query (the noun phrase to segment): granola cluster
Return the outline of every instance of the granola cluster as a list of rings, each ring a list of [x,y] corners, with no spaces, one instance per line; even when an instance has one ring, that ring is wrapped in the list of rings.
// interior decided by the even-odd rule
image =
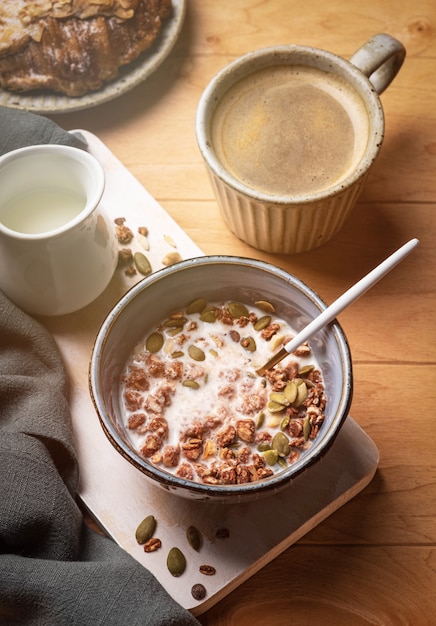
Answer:
[[[229,485],[247,483],[266,478],[297,460],[316,437],[325,417],[326,398],[322,376],[308,344],[301,345],[291,358],[259,377],[255,371],[295,333],[287,323],[257,308],[229,302],[209,305],[204,301],[201,305],[174,312],[156,328],[136,350],[125,369],[122,382],[122,396],[127,428],[140,454],[152,462],[185,479],[213,485]]]

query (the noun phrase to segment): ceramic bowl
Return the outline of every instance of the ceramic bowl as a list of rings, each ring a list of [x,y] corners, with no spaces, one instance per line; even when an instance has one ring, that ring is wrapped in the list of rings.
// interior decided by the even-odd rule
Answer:
[[[267,299],[276,305],[276,315],[286,320],[297,332],[327,307],[315,292],[296,277],[273,265],[257,260],[225,256],[206,256],[184,261],[154,273],[137,284],[118,302],[102,324],[95,342],[90,365],[90,391],[102,428],[115,449],[150,480],[174,494],[199,500],[212,500],[224,502],[239,502],[273,494],[286,487],[296,477],[327,453],[348,414],[351,402],[353,385],[352,364],[349,346],[343,331],[336,321],[314,335],[310,342],[313,354],[322,369],[327,400],[325,420],[311,447],[293,464],[270,477],[244,484],[232,485],[209,485],[180,478],[154,465],[135,451],[123,422],[121,392],[121,375],[127,361],[135,346],[160,322],[172,312],[199,297],[205,297],[209,302],[235,300],[249,302]]]

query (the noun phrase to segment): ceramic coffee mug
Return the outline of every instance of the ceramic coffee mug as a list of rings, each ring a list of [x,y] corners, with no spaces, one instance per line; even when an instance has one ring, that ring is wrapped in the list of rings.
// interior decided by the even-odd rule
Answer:
[[[114,230],[105,217],[100,204],[105,184],[104,170],[95,158],[84,150],[61,145],[38,145],[14,150],[0,157],[0,288],[16,304],[28,313],[43,315],[59,315],[76,311],[93,301],[105,288],[113,275],[117,261],[117,243]]]
[[[272,253],[297,253],[310,250],[327,242],[341,227],[355,203],[370,169],[380,150],[384,136],[384,115],[379,96],[395,77],[405,58],[405,49],[401,43],[389,35],[379,34],[367,41],[348,61],[329,52],[299,45],[277,46],[250,52],[228,65],[211,80],[199,102],[196,121],[197,140],[224,220],[231,231],[242,240],[256,248]]]

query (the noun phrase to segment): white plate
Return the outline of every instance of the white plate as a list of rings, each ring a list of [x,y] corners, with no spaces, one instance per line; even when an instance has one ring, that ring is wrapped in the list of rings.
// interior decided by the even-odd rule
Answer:
[[[113,99],[128,91],[143,81],[152,74],[168,55],[173,47],[181,31],[186,11],[186,0],[173,0],[173,9],[172,16],[164,25],[156,41],[150,49],[144,52],[138,60],[121,69],[119,77],[108,83],[98,90],[78,97],[70,97],[50,92],[26,93],[15,93],[0,89],[0,105],[5,107],[21,109],[39,113],[59,113],[75,111],[95,106]]]

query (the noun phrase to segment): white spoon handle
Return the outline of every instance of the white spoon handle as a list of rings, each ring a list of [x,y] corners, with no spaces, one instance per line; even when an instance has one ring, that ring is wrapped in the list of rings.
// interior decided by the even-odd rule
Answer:
[[[350,288],[327,308],[283,347],[289,354],[316,332],[325,326],[338,316],[337,315],[354,302],[373,286],[400,262],[406,256],[415,248],[419,242],[416,238],[411,240],[400,248]]]
[[[288,354],[292,352],[319,330],[336,318],[338,314],[355,301],[374,285],[391,270],[406,256],[414,249],[419,242],[418,239],[414,238],[405,244],[349,289],[341,296],[336,300],[311,322],[291,340],[261,368],[257,372],[261,375],[280,361]]]

